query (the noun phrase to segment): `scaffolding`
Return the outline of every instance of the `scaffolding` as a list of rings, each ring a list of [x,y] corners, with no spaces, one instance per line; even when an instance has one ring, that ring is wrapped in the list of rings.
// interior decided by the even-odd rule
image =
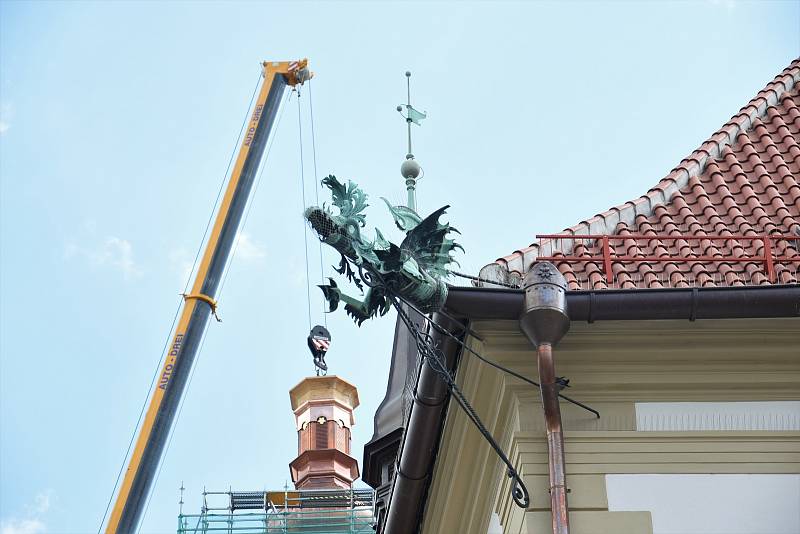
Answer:
[[[200,534],[215,533],[238,534],[343,534],[365,534],[374,532],[374,494],[372,490],[355,489],[351,490],[313,490],[287,491],[203,492],[203,506],[200,514],[192,515],[179,514],[177,534]]]

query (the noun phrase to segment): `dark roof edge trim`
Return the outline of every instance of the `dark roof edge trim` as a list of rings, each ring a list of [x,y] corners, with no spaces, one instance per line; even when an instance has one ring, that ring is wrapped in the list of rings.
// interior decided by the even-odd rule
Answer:
[[[704,319],[794,317],[800,317],[800,285],[796,284],[755,286],[645,289],[595,290],[567,291],[567,308],[571,321],[629,320]],[[460,288],[452,287],[449,292],[445,308],[451,315],[472,320],[517,320],[522,309],[524,294],[523,290],[492,288]]]

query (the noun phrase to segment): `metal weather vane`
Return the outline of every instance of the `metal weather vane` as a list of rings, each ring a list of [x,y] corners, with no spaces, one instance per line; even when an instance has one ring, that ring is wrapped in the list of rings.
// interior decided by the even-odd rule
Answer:
[[[420,165],[414,158],[412,147],[411,127],[412,123],[421,126],[421,121],[427,117],[427,114],[419,111],[412,107],[411,102],[410,79],[411,75],[411,71],[406,71],[405,75],[407,80],[407,104],[397,106],[397,110],[405,120],[407,125],[408,143],[408,150],[406,155],[406,159],[401,166],[401,174],[405,180],[407,192],[407,207],[413,210],[417,210],[416,203],[416,183],[422,170]],[[404,107],[406,111],[405,116],[403,112]]]
[[[387,240],[377,228],[374,240],[366,237],[361,233],[366,223],[364,210],[367,206],[367,196],[353,181],[343,184],[332,174],[321,181],[332,193],[332,206],[310,207],[306,209],[304,216],[323,242],[337,250],[342,256],[336,272],[343,275],[361,291],[368,285],[366,293],[362,299],[352,297],[342,292],[332,278],[329,284],[319,286],[329,304],[329,311],[335,311],[341,302],[345,302],[345,311],[360,325],[369,318],[385,315],[392,306],[392,297],[396,296],[411,303],[424,312],[432,312],[441,308],[447,296],[447,284],[442,280],[447,274],[447,264],[456,263],[451,254],[462,246],[447,237],[450,232],[459,232],[448,223],[440,224],[439,219],[449,206],[441,207],[423,219],[413,209],[403,206],[394,206],[384,199],[399,229],[407,233],[399,246]]]

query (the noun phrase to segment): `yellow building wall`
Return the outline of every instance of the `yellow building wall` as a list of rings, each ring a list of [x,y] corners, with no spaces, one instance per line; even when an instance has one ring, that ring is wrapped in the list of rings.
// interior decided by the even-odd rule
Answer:
[[[748,320],[617,322],[574,325],[555,351],[556,373],[571,380],[567,394],[600,410],[602,418],[562,401],[572,534],[644,534],[652,532],[650,512],[608,512],[605,475],[623,473],[800,473],[800,431],[735,431],[645,432],[636,430],[635,402],[800,400],[800,319]],[[499,459],[455,404],[449,407],[423,521],[423,533],[486,533],[492,512],[498,513],[505,534],[550,532],[547,455],[539,390],[482,363],[465,352],[459,365],[458,382],[490,430],[524,478],[532,497],[528,510],[520,510],[510,498],[510,484]],[[535,354],[515,322],[472,323],[472,328],[482,340],[470,338],[472,348],[501,364],[536,380]]]

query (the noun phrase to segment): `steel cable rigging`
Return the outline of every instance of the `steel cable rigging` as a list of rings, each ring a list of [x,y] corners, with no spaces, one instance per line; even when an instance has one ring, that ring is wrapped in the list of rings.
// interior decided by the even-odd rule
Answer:
[[[304,172],[304,159],[303,148],[302,125],[302,118],[300,101],[301,99],[300,89],[296,88],[293,90],[297,92],[297,112],[298,122],[299,144],[299,155],[302,205],[304,207],[306,203]],[[307,305],[308,323],[309,329],[313,328],[311,313],[311,302],[310,285],[309,262],[308,249],[307,226],[303,224],[304,251],[306,280]]]
[[[445,383],[450,393],[465,413],[468,418],[506,466],[506,475],[513,480],[512,496],[516,504],[522,508],[527,508],[530,503],[529,493],[524,482],[513,464],[493,437],[456,383],[455,379],[446,364],[441,349],[434,347],[430,334],[421,332],[403,309],[399,301],[411,306],[408,302],[393,294],[388,296],[398,314],[408,330],[414,338],[419,352],[423,359],[428,361],[431,368]],[[435,324],[430,319],[424,316],[429,325]]]
[[[457,384],[445,361],[444,356],[440,348],[434,346],[432,336],[427,332],[422,332],[414,323],[400,304],[401,302],[425,318],[429,328],[434,324],[436,328],[441,328],[412,304],[392,291],[389,286],[383,283],[383,287],[387,290],[389,300],[413,338],[418,351],[423,360],[428,362],[431,368],[445,383],[449,391],[469,419],[505,465],[507,470],[506,474],[513,481],[512,494],[515,503],[522,508],[526,508],[530,503],[529,493],[524,482],[513,464],[488,430]],[[365,270],[357,265],[362,281],[368,285],[374,285],[374,279],[382,279],[381,274],[371,270]],[[462,341],[452,334],[442,329],[462,346],[467,347]]]
[[[497,369],[534,386],[540,389],[541,385],[537,382],[524,376],[489,359],[479,353],[470,347],[456,336],[432,321],[429,321],[434,328],[441,333],[451,338],[458,343],[467,351],[472,354],[481,361]],[[592,408],[578,401],[560,393],[559,397],[592,413],[598,418],[600,418],[600,413]],[[449,319],[458,322],[458,320],[441,310],[437,313],[440,313]],[[410,304],[411,308],[417,312],[421,313],[416,307]]]
[[[319,205],[319,191],[322,186],[319,180],[317,166],[317,161],[315,137],[315,125],[313,107],[313,102],[311,86],[311,80],[308,81],[308,95],[310,119],[312,147],[313,165],[315,185],[315,199],[316,205]],[[320,282],[324,284],[324,276],[322,242],[318,241],[319,248]],[[322,303],[323,311],[323,318],[326,329],[327,327],[327,314],[325,308],[325,302]]]
[[[330,346],[331,336],[327,328],[327,315],[324,301],[322,311],[324,326],[313,324],[312,316],[310,262],[308,247],[308,226],[303,222],[303,236],[306,282],[307,310],[308,323],[310,331],[307,340],[308,347],[312,354],[316,375],[323,375],[327,374],[327,365],[324,358]],[[303,126],[301,102],[301,93],[299,88],[294,88],[297,93],[298,131],[299,137],[300,173],[301,196],[302,208],[306,207],[306,190],[304,166],[303,133]],[[311,128],[313,165],[315,185],[314,189],[316,201],[319,205],[319,186],[317,172],[317,166],[313,107],[309,80],[309,115]],[[319,254],[320,280],[324,284],[324,275],[322,245],[320,241],[319,246]]]

